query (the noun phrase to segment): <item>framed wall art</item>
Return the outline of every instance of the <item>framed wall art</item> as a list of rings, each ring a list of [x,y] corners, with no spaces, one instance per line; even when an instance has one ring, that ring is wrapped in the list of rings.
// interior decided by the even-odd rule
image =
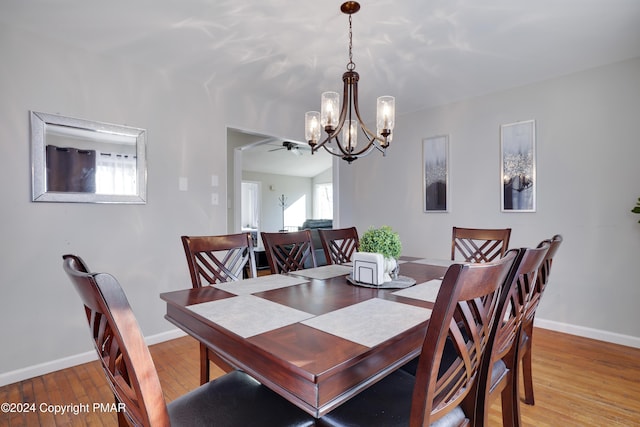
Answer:
[[[442,135],[427,138],[423,140],[423,206],[424,212],[448,212],[450,207],[449,198],[448,180],[449,174],[449,139],[448,135]]]
[[[536,212],[536,176],[535,119],[502,125],[500,130],[501,138],[501,200],[503,212]]]

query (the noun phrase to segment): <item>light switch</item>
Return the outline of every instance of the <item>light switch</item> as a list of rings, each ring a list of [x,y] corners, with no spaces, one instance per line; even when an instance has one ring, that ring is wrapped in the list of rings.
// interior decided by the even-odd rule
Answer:
[[[218,175],[211,175],[211,186],[214,187],[218,187],[219,183],[219,179]]]
[[[182,191],[187,191],[188,189],[188,181],[187,177],[179,177],[179,190]]]
[[[218,193],[212,193],[211,196],[211,204],[215,206],[219,205],[219,197]]]

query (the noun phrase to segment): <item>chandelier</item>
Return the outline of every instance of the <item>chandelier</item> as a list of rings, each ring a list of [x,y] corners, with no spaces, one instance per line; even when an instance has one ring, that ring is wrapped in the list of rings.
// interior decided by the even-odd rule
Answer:
[[[313,111],[305,113],[305,138],[312,149],[312,154],[322,148],[333,155],[341,157],[349,163],[370,153],[375,149],[379,150],[384,156],[392,138],[395,116],[395,98],[391,96],[382,96],[377,98],[376,133],[369,130],[360,116],[358,104],[358,85],[359,75],[355,70],[352,52],[352,15],[360,10],[360,4],[354,1],[349,1],[341,4],[341,11],[349,16],[349,61],[347,65],[347,70],[343,75],[342,79],[344,83],[341,109],[340,105],[340,95],[336,92],[323,92],[321,98],[321,112]],[[358,146],[358,127],[366,139],[366,143]],[[321,128],[327,133],[326,137],[320,142]]]

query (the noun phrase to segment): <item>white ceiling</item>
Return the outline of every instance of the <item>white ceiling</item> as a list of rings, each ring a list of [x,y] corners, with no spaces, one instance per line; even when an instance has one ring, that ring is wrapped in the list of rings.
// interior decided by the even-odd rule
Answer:
[[[398,114],[441,105],[594,67],[640,56],[640,0],[361,0],[362,10],[353,16],[353,59],[360,74],[360,102],[363,115],[369,118],[373,113],[378,95],[395,95]],[[339,11],[341,0],[123,0],[98,1],[76,0],[1,0],[0,5],[0,23],[40,33],[51,39],[103,55],[146,65],[195,80],[210,90],[221,88],[238,88],[268,98],[299,105],[301,124],[306,110],[318,110],[320,93],[327,90],[341,91],[341,77],[348,61],[348,18]]]
[[[304,177],[311,178],[323,172],[332,166],[332,156],[323,150],[318,151],[312,155],[309,145],[293,141],[297,145],[296,149],[288,150],[282,145],[284,141],[282,139],[263,137],[258,142],[245,146],[250,148],[243,150],[242,162],[243,170],[257,172],[281,175]]]

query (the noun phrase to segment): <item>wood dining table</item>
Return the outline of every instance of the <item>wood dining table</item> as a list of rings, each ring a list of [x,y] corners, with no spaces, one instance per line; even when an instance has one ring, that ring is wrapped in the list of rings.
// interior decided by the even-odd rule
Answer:
[[[315,417],[320,417],[417,356],[421,350],[429,318],[442,278],[451,262],[401,256],[399,263],[401,277],[415,279],[415,285],[401,289],[358,286],[346,279],[352,268],[344,265],[331,265],[293,272],[285,275],[275,274],[199,288],[167,292],[160,295],[167,305],[166,319],[266,386]]]

